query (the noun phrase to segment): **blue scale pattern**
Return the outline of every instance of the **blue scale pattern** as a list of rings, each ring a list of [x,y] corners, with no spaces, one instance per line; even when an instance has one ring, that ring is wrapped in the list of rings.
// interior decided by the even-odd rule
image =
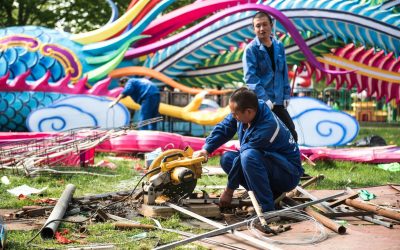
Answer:
[[[45,92],[0,92],[0,131],[4,132],[13,131],[21,132],[27,130],[25,123],[26,119],[31,112],[37,109],[45,107],[62,98],[66,96],[65,94]]]

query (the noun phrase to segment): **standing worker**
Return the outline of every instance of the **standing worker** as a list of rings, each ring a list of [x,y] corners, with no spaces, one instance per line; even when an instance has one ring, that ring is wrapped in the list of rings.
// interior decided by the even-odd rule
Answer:
[[[253,18],[253,26],[256,37],[246,46],[242,60],[243,62],[244,80],[248,87],[256,93],[259,99],[264,100],[273,112],[277,115],[290,131],[297,143],[298,138],[294,124],[286,108],[288,107],[290,98],[290,87],[288,79],[288,72],[285,53],[283,44],[277,40],[271,35],[273,26],[272,19],[269,15],[263,12],[258,12]]]
[[[263,211],[264,212],[274,210],[274,200],[284,192],[290,191],[297,186],[304,171],[301,164],[300,153],[298,146],[287,127],[276,116],[270,109],[264,101],[258,99],[256,94],[252,90],[242,87],[234,92],[229,100],[229,105],[231,112],[223,121],[216,126],[207,138],[203,149],[195,152],[193,156],[203,156],[207,159],[209,155],[222,145],[231,139],[237,132],[240,145],[240,151],[228,152],[224,153],[221,157],[220,163],[222,168],[228,175],[228,181],[227,186],[220,198],[220,206],[225,206],[231,203],[234,190],[238,188],[240,183],[246,190],[253,191]]]
[[[150,80],[143,78],[134,78],[122,77],[119,82],[120,86],[124,88],[123,90],[116,100],[109,105],[110,109],[122,99],[129,96],[137,103],[141,105],[140,122],[149,119],[154,118],[158,116],[158,112],[160,101],[160,93],[158,89]],[[141,130],[157,130],[157,123],[153,123],[140,127]]]

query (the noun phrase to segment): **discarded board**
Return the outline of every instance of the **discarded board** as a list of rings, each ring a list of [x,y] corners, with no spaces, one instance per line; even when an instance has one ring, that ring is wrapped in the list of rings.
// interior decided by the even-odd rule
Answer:
[[[157,206],[142,204],[138,209],[139,213],[144,216],[147,217],[160,217],[167,218],[171,216],[176,213],[177,213],[177,211],[171,208],[165,206],[155,205]],[[191,211],[204,217],[215,218],[220,218],[221,216],[220,207],[215,204],[187,204],[185,208]],[[188,217],[190,216],[183,215],[183,217]]]

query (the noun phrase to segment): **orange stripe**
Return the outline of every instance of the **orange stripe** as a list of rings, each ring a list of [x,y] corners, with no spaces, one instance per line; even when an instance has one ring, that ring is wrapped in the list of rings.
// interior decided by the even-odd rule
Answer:
[[[229,93],[235,91],[231,89],[226,90],[206,89],[192,88],[184,85],[175,81],[163,74],[159,72],[149,68],[131,66],[133,67],[128,67],[116,69],[109,73],[110,78],[119,78],[123,76],[136,75],[144,76],[148,76],[157,79],[174,88],[176,88],[186,93],[193,94],[197,94],[201,92],[206,91],[211,95],[220,95]]]

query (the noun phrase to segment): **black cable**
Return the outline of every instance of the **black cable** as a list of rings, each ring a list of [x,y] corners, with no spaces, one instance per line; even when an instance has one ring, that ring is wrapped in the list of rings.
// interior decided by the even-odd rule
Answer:
[[[144,178],[145,177],[148,175],[161,169],[161,167],[156,167],[158,168],[155,168],[151,170],[141,177],[140,179],[134,188],[131,192],[130,194],[123,198],[107,205],[103,207],[96,210],[97,213],[97,210],[106,208],[112,205],[114,205],[123,201],[127,199],[131,196],[132,196],[136,189],[140,183]]]
[[[141,177],[141,178],[133,189],[130,194],[123,198],[119,200],[109,204],[100,208],[97,208],[95,212],[88,218],[82,221],[76,222],[78,221],[70,221],[62,219],[55,219],[48,222],[28,241],[26,242],[26,246],[27,245],[35,239],[43,230],[46,227],[50,224],[56,221],[66,222],[77,223],[82,223],[88,221],[97,215],[98,210],[106,208],[121,202],[127,199],[131,196],[132,196],[138,186],[144,178],[145,177],[148,175],[161,169],[161,167],[158,167],[151,170]]]

